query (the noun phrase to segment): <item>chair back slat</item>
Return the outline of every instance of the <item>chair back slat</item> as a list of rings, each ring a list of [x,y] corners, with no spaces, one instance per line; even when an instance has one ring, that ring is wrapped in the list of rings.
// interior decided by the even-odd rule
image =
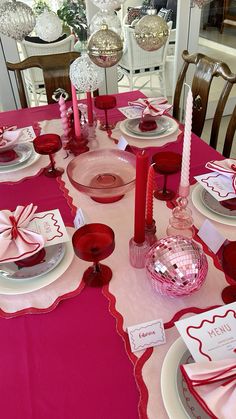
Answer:
[[[218,139],[220,125],[224,110],[232,88],[234,83],[236,83],[236,74],[231,72],[227,64],[199,53],[195,54],[188,54],[188,51],[183,51],[182,55],[184,62],[177,81],[174,97],[173,106],[173,115],[176,119],[180,119],[179,111],[180,107],[180,99],[184,82],[189,65],[195,65],[195,69],[191,86],[193,97],[192,130],[197,135],[200,137],[204,126],[208,107],[209,96],[212,83],[214,77],[221,77],[225,82],[218,101],[214,115],[212,125],[210,141],[210,145],[214,148],[216,148]]]
[[[71,100],[71,85],[69,77],[69,69],[71,62],[80,56],[80,53],[76,52],[69,52],[67,53],[48,55],[33,56],[26,59],[21,62],[17,63],[6,63],[8,70],[14,71],[19,72],[30,68],[37,67],[42,69],[44,79],[47,98],[48,103],[54,103],[52,96],[57,88],[61,88],[65,90],[68,94]],[[18,83],[19,93],[20,94],[21,106],[26,108],[25,101],[21,92],[23,84],[21,76],[22,85],[19,81]]]

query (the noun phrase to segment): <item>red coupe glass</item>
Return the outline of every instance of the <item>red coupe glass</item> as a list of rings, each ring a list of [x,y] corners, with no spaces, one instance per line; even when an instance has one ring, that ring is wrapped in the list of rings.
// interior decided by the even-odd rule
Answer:
[[[94,287],[99,287],[108,283],[112,276],[112,270],[108,266],[98,263],[102,260],[111,255],[115,247],[115,238],[113,230],[108,225],[97,223],[91,223],[83,226],[74,233],[72,240],[75,254],[81,259],[86,261],[93,262],[93,265],[86,270],[83,275],[83,281],[88,285]]]
[[[103,122],[101,121],[99,128],[102,130],[110,130],[114,128],[115,126],[115,124],[109,124],[108,122],[108,118],[107,111],[116,107],[116,97],[111,95],[103,95],[95,97],[94,102],[95,107],[99,109],[104,110],[105,114],[105,122]]]
[[[224,249],[223,247],[222,260],[222,265],[224,272],[228,275],[234,280],[236,280],[236,241],[233,241],[225,245]]]
[[[43,134],[45,135],[40,135],[35,138],[33,142],[34,148],[37,153],[43,155],[49,155],[50,160],[51,164],[49,168],[45,168],[44,170],[44,174],[49,177],[57,177],[63,174],[64,173],[64,169],[55,167],[55,162],[53,158],[53,154],[60,150],[62,148],[62,144],[60,136],[56,134]]]
[[[166,152],[157,153],[152,157],[152,161],[154,164],[154,170],[158,173],[164,175],[164,181],[163,188],[154,192],[155,198],[161,200],[166,201],[170,200],[174,198],[177,192],[171,190],[167,188],[167,178],[169,174],[173,174],[178,172],[181,168],[182,156],[178,153],[166,151]]]

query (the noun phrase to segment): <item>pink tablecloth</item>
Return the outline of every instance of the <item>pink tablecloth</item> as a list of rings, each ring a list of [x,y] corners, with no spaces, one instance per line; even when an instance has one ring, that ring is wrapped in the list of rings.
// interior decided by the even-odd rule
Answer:
[[[146,351],[139,357],[130,352],[123,318],[115,304],[115,299],[112,293],[113,286],[111,282],[110,290],[106,287],[103,291],[99,289],[87,288],[74,298],[61,302],[55,310],[48,314],[30,315],[8,320],[0,318],[1,343],[0,352],[0,365],[2,377],[0,388],[2,417],[9,419],[74,418],[89,419],[148,418],[147,411],[148,400],[153,399],[153,395],[148,390],[144,383],[146,371],[153,362],[152,349]],[[73,217],[71,211],[73,207],[69,197],[70,209],[57,182],[41,175],[17,185],[0,185],[1,208],[13,208],[20,203],[34,202],[39,205],[39,211],[59,207],[67,225],[72,225]],[[0,122],[5,125],[14,122],[21,126],[30,125],[37,121],[59,117],[57,104],[51,106],[4,113],[0,114]],[[193,139],[193,168],[191,175],[198,173],[208,159],[219,158],[219,155],[196,137]],[[125,105],[127,101],[141,96],[139,92],[119,95],[118,106]],[[164,419],[166,415],[160,402],[160,409],[154,413],[150,406],[151,418]],[[166,147],[181,152],[181,140]],[[179,179],[179,175],[171,177],[170,182],[175,186]],[[112,116],[113,120],[122,119],[118,110]],[[182,311],[179,316],[185,312],[198,311],[197,307]],[[173,328],[172,315],[166,325]],[[151,149],[150,155],[159,149]],[[137,306],[134,311],[140,311]],[[115,317],[111,317],[110,310]],[[166,350],[163,345],[162,352]]]

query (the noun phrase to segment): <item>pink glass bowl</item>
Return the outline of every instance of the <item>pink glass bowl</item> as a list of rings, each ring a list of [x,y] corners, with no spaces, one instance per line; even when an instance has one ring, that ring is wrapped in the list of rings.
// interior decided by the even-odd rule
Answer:
[[[174,297],[189,295],[200,288],[206,277],[208,269],[208,265],[206,257],[202,250],[194,241],[188,238],[180,236],[170,236],[160,240],[152,246],[146,257],[146,262],[145,266],[148,279],[150,279],[154,290],[163,295]]]
[[[134,155],[125,151],[113,149],[99,149],[101,150],[92,151],[79,155],[72,160],[67,167],[67,173],[70,181],[77,190],[88,195],[97,202],[105,203],[109,203],[117,201],[125,194],[133,188],[135,184],[136,168],[136,159]]]

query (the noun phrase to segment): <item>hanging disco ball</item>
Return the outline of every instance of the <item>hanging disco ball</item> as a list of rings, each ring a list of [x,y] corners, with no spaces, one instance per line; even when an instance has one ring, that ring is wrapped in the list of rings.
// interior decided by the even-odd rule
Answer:
[[[137,24],[136,23],[134,35],[137,42],[139,46],[143,49],[147,51],[153,51],[157,50],[163,46],[166,42],[168,37],[169,31],[168,25],[164,19],[156,14],[156,10],[152,9],[148,10],[148,14],[141,18]]]
[[[42,14],[40,14],[37,18],[35,27],[35,31],[38,37],[47,42],[52,42],[56,40],[61,36],[62,32],[62,22],[57,15],[57,14],[51,11],[44,10]]]
[[[113,11],[100,11],[94,15],[90,23],[89,28],[90,34],[92,34],[97,31],[100,30],[101,26],[105,24],[107,25],[109,29],[115,32],[119,35],[121,34],[121,23],[119,18],[115,12]]]
[[[29,33],[31,33],[35,26],[35,17],[33,12],[31,8],[26,4],[22,2],[13,0],[15,1],[7,1],[0,5],[0,33],[16,40],[19,41],[23,40]]]
[[[118,63],[122,56],[123,52],[123,44],[121,39],[119,35],[113,31],[109,29],[107,25],[102,25],[101,29],[93,34],[91,36],[88,41],[88,52],[89,56],[93,63],[99,66],[104,68],[111,67]]]
[[[95,65],[90,59],[87,54],[83,54],[83,55],[75,60],[70,66],[70,78],[72,83],[80,93],[91,91],[95,91],[102,83],[104,79],[104,73],[103,69]]]
[[[103,11],[107,11],[114,10],[118,8],[123,4],[125,0],[91,0],[93,4],[99,8],[99,9]]]

